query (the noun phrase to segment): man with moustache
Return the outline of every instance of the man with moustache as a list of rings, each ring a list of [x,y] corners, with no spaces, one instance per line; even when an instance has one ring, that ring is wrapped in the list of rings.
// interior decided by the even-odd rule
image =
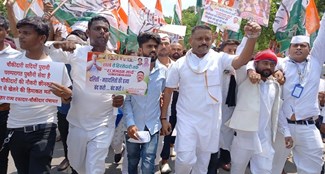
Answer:
[[[91,174],[94,173],[105,173],[105,160],[107,156],[108,150],[114,134],[116,115],[113,114],[113,107],[120,107],[123,103],[123,96],[114,96],[108,93],[100,93],[90,92],[85,89],[86,78],[87,58],[88,52],[111,53],[106,47],[110,35],[109,30],[110,25],[107,19],[101,16],[94,16],[88,23],[88,28],[86,32],[90,40],[90,45],[80,46],[82,45],[77,45],[73,42],[65,41],[55,42],[50,46],[48,51],[51,56],[58,60],[71,65],[71,72],[70,74],[73,81],[73,99],[71,102],[71,107],[67,116],[67,120],[69,121],[69,132],[67,140],[68,150],[68,157],[71,167],[79,173]]]
[[[167,69],[172,62],[172,61],[169,56],[170,51],[171,49],[170,44],[170,40],[168,35],[163,33],[159,33],[160,39],[161,37],[161,42],[158,46],[157,53],[158,57],[156,61],[156,63],[166,68]]]
[[[184,51],[183,47],[180,43],[176,42],[170,44],[171,50],[170,48],[170,53],[169,57],[174,61],[178,60],[179,58],[183,56],[183,51]]]
[[[216,153],[219,149],[219,139],[221,119],[221,105],[222,101],[221,80],[223,72],[226,68],[230,70],[239,68],[248,62],[251,58],[257,38],[262,28],[255,22],[246,24],[245,32],[250,36],[240,56],[230,56],[224,53],[218,53],[210,49],[213,41],[211,28],[204,25],[195,26],[192,30],[192,34],[189,41],[191,45],[192,49],[187,52],[185,56],[176,61],[169,69],[167,75],[166,87],[164,91],[161,119],[162,125],[162,132],[165,136],[171,132],[171,126],[167,120],[167,111],[171,96],[175,88],[179,88],[179,97],[177,103],[177,122],[176,126],[177,132],[177,137],[175,147],[177,154],[175,164],[175,172],[178,174],[188,174],[191,172],[197,174],[206,174],[210,158],[211,153]]]
[[[146,89],[147,91],[147,84],[144,80],[145,75],[143,71],[138,71],[137,74],[136,80],[132,86],[132,87],[128,89],[128,93],[134,95],[145,95]]]
[[[232,143],[230,152],[231,154],[231,174],[244,174],[249,161],[250,163],[250,169],[253,174],[271,174],[272,170],[272,163],[274,154],[274,150],[272,146],[276,136],[278,121],[278,116],[281,105],[281,101],[280,97],[281,93],[281,89],[279,84],[274,77],[271,76],[274,72],[277,61],[277,57],[271,50],[267,49],[256,54],[254,61],[254,65],[257,73],[261,75],[261,80],[259,84],[255,84],[251,83],[249,78],[247,78],[239,85],[237,97],[238,101],[231,118],[226,124],[231,128],[235,130],[235,135]]]
[[[158,142],[159,132],[161,125],[159,120],[160,110],[160,97],[164,88],[165,80],[165,74],[166,72],[164,68],[156,63],[157,57],[157,48],[161,41],[159,35],[154,33],[147,32],[139,34],[138,38],[137,38],[139,46],[138,52],[141,57],[151,57],[149,81],[146,96],[134,95],[127,95],[123,106],[127,130],[126,140],[128,163],[128,174],[138,174],[138,164],[141,158],[141,170],[143,174],[151,174],[155,172],[155,161]],[[148,131],[150,135],[150,141],[141,143],[130,142],[130,139],[139,140],[141,141],[141,137],[139,137],[138,131]]]
[[[175,140],[175,136],[172,136],[172,133],[175,127],[177,120],[177,116],[176,118],[177,113],[176,109],[176,105],[178,97],[178,91],[176,88],[173,92],[172,96],[172,100],[170,108],[168,109],[169,121],[171,125],[171,130],[170,134],[169,134],[164,137],[164,141],[163,148],[160,155],[162,159],[161,162],[161,173],[169,173],[172,171],[168,163],[168,159],[169,159],[171,155],[171,151],[174,152],[173,148]],[[176,42],[175,43],[171,43],[170,46],[171,47],[169,56],[172,61],[177,61],[183,54],[183,48],[181,44]]]
[[[312,48],[310,52],[309,37],[303,36],[293,36],[289,50],[289,56],[285,58],[278,68],[283,71],[286,81],[283,87],[283,96],[284,100],[283,107],[283,114],[280,115],[280,126],[282,129],[285,139],[286,147],[292,148],[293,156],[294,161],[297,167],[297,172],[300,173],[317,174],[321,172],[323,161],[322,156],[323,152],[323,142],[318,130],[315,125],[315,120],[319,116],[318,99],[318,88],[320,81],[320,75],[322,70],[322,66],[325,60],[324,58],[325,50],[322,42],[325,38],[325,19],[323,16],[321,23],[321,28]]]
[[[322,68],[322,66],[325,60],[325,51],[323,41],[325,38],[325,16],[322,17],[320,30],[317,37],[313,44],[313,48],[310,51],[310,41],[309,37],[301,35],[292,37],[289,49],[289,56],[280,61],[279,62],[279,69],[283,71],[286,81],[283,86],[283,104],[281,112],[279,116],[279,128],[285,139],[285,146],[288,148],[292,148],[293,155],[293,159],[297,167],[297,172],[303,174],[319,174],[322,169],[323,161],[322,157],[323,153],[323,144],[321,136],[318,129],[316,128],[315,121],[319,114],[318,95],[318,90]],[[277,164],[280,172],[284,165]],[[280,156],[287,157],[288,153]],[[324,121],[321,126],[325,126]],[[282,160],[284,164],[286,160]],[[252,82],[256,80],[251,79]]]

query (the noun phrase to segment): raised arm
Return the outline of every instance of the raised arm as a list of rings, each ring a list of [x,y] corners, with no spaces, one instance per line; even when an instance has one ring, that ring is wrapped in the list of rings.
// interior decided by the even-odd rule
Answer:
[[[233,60],[232,65],[234,69],[238,69],[242,66],[246,64],[247,64],[248,61],[251,60],[253,53],[254,49],[257,39],[261,32],[261,26],[254,22],[248,22],[244,28],[246,34],[248,38],[244,48],[239,56],[240,57],[237,57]]]
[[[15,1],[16,0],[7,0],[5,5],[6,5],[8,18],[9,22],[9,25],[10,31],[14,38],[18,38],[18,31],[16,27],[17,22],[16,19],[13,8]]]
[[[316,58],[322,66],[325,60],[325,48],[324,44],[325,36],[325,15],[323,15],[321,22],[320,28],[316,39],[314,42],[313,47],[310,54],[311,54],[312,58]]]

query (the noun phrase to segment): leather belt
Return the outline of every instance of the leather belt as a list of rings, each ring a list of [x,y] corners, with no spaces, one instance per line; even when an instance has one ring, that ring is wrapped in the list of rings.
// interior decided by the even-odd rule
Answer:
[[[4,103],[0,105],[0,111],[8,111],[10,108],[10,104],[8,103]]]
[[[42,130],[48,128],[56,127],[56,124],[52,123],[47,123],[45,124],[40,124],[27,126],[19,128],[8,128],[9,130],[18,131],[23,131],[25,133],[29,133],[34,132],[40,130]]]
[[[287,122],[290,124],[295,124],[304,125],[315,124],[315,121],[312,119],[302,120],[298,120],[294,121],[287,119]]]

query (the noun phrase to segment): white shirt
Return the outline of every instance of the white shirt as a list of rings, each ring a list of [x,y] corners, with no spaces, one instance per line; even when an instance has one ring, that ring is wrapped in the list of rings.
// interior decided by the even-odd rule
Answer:
[[[280,124],[283,128],[285,137],[291,136],[286,118],[290,118],[294,113],[297,120],[303,120],[312,117],[317,117],[319,114],[318,93],[321,73],[323,64],[325,60],[325,51],[324,47],[325,33],[325,16],[323,16],[321,23],[321,27],[319,30],[319,32],[309,56],[307,57],[307,61],[300,63],[295,63],[288,57],[284,58],[283,60],[279,59],[278,61],[279,67],[283,72],[285,74],[286,80],[285,84],[283,86],[283,114],[280,120]],[[301,84],[304,88],[301,94],[300,98],[293,97],[291,94],[297,84]],[[299,79],[298,71],[298,67],[300,68],[302,73],[304,77],[302,83]],[[306,69],[305,71],[302,69]]]
[[[93,130],[101,126],[111,125],[115,124],[116,115],[113,115],[112,94],[106,93],[99,93],[91,92],[87,91],[85,87],[86,81],[87,53],[92,51],[92,46],[83,46],[77,45],[76,51],[75,49],[73,53],[64,52],[60,49],[56,49],[50,46],[49,53],[53,58],[63,62],[71,65],[71,70],[70,74],[73,82],[73,95],[69,112],[67,116],[69,123],[80,128],[87,130]]]
[[[0,59],[5,58],[14,58],[22,54],[21,53],[21,52],[12,48],[9,44],[5,43],[5,48],[2,50],[0,50]]]
[[[57,106],[50,105],[32,104],[23,103],[23,104],[12,103],[11,105],[10,103],[10,111],[8,119],[7,126],[9,128],[20,128],[26,126],[39,124],[52,123],[57,123]],[[66,68],[64,68],[62,83],[64,86],[68,87],[72,85]],[[19,59],[30,59],[25,56],[25,54],[20,55],[22,56],[16,57]],[[51,57],[48,56],[47,58],[39,60],[42,61],[52,61]]]
[[[233,70],[232,65],[233,57],[231,57],[227,54],[221,53],[217,53],[212,50],[202,58],[199,58],[189,50],[185,56],[177,60],[170,68],[167,73],[166,87],[173,88],[179,87],[179,95],[177,103],[177,121],[176,128],[178,135],[175,147],[177,151],[191,151],[197,148],[206,151],[217,152],[219,149],[219,137],[221,120],[222,86],[223,71],[226,69]],[[207,76],[208,82],[205,81],[205,73],[196,73],[193,71],[204,71],[204,68],[207,69]],[[218,100],[218,102],[214,101],[209,94],[210,93],[214,97]],[[179,144],[178,142],[182,142],[184,144]],[[209,92],[207,90],[208,87]]]

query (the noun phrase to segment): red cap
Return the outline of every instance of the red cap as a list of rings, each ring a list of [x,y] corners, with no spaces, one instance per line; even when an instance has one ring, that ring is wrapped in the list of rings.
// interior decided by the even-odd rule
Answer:
[[[277,62],[277,57],[275,53],[271,50],[270,49],[266,49],[266,50],[261,51],[256,54],[254,58],[254,60],[255,62],[263,60],[270,60],[275,62],[276,64]]]

